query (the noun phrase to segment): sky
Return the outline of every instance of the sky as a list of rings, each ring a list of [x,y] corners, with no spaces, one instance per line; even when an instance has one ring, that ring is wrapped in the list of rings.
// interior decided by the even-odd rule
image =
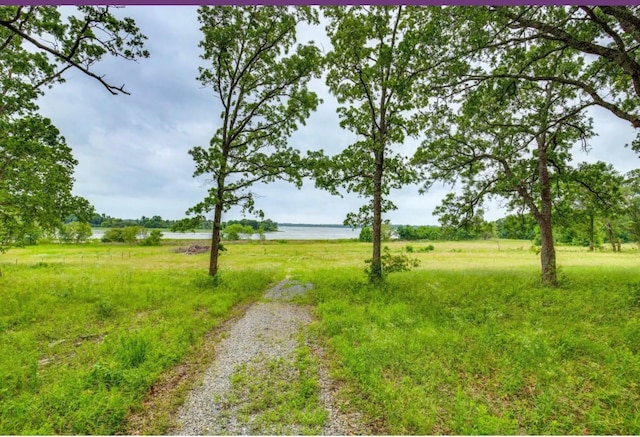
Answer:
[[[199,66],[206,66],[198,46],[201,39],[196,6],[130,6],[117,11],[117,15],[132,17],[148,39],[146,45],[151,57],[134,62],[105,57],[95,68],[108,81],[116,85],[124,84],[131,95],[113,96],[96,81],[77,72],[66,74],[66,82],[48,90],[39,102],[41,113],[52,120],[65,138],[79,164],[76,168],[74,193],[88,199],[100,213],[122,218],[136,218],[158,215],[166,219],[179,219],[185,217],[186,210],[203,200],[207,191],[206,179],[193,179],[194,163],[187,151],[196,146],[206,147],[219,125],[220,106],[211,88],[205,88],[196,80]],[[342,223],[348,212],[355,212],[367,201],[354,195],[336,197],[314,187],[313,181],[307,180],[301,190],[285,182],[255,185],[252,191],[257,194],[256,207],[264,211],[265,217],[280,223],[307,223],[330,224]],[[338,153],[356,139],[353,134],[340,128],[336,109],[338,105],[322,80],[313,80],[310,87],[323,99],[323,103],[290,139],[290,144],[302,151],[322,149],[329,154]],[[639,155],[625,147],[636,135],[631,126],[604,110],[596,109],[591,111],[597,136],[590,140],[591,151],[587,154],[575,149],[574,160],[592,162],[600,160],[611,163],[622,173],[640,167]],[[452,188],[438,183],[421,196],[416,185],[393,191],[391,196],[398,209],[385,215],[393,224],[438,225],[432,211]],[[331,48],[322,26],[303,28],[299,36],[300,42],[312,39],[324,50]],[[498,202],[490,203],[484,218],[494,220],[507,214]],[[398,150],[410,155],[420,141],[410,141]],[[225,214],[223,220],[242,218],[242,210],[235,208]]]

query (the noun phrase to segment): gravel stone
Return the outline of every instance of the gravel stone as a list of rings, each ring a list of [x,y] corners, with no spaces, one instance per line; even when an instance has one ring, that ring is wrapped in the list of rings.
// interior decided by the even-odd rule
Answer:
[[[250,307],[242,318],[231,327],[226,337],[216,347],[216,359],[205,373],[203,382],[188,395],[184,404],[177,412],[175,419],[178,426],[171,431],[172,435],[227,435],[274,434],[269,430],[257,433],[238,421],[236,415],[237,408],[227,398],[232,388],[231,377],[241,366],[265,362],[278,358],[293,359],[298,343],[297,337],[301,330],[313,320],[310,307],[286,302],[294,297],[302,295],[312,288],[312,284],[302,284],[287,278],[268,290],[263,296],[271,301],[257,303]],[[324,353],[315,345],[314,352],[320,359],[319,380],[321,401],[328,412],[328,419],[323,429],[322,435],[342,435],[367,433],[367,429],[360,426],[360,417],[353,414],[348,415],[342,412],[334,396],[337,389],[323,364]],[[300,434],[293,425],[286,434]]]

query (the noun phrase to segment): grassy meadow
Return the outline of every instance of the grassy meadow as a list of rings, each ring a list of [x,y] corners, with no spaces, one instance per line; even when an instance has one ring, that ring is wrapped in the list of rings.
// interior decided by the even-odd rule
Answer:
[[[166,372],[196,353],[206,334],[232,315],[239,304],[256,300],[267,287],[287,275],[316,285],[306,300],[315,306],[317,318],[310,333],[324,344],[331,359],[331,372],[341,383],[345,401],[363,411],[376,432],[391,434],[640,434],[640,253],[629,245],[620,253],[590,253],[582,248],[558,248],[561,286],[555,290],[539,285],[539,259],[526,241],[492,241],[472,242],[392,242],[387,244],[395,254],[412,246],[408,255],[422,262],[414,271],[391,274],[382,288],[367,284],[363,260],[370,257],[370,244],[354,242],[229,242],[220,260],[222,272],[216,281],[207,276],[208,254],[190,255],[172,252],[186,241],[169,242],[159,247],[132,247],[114,244],[50,245],[13,249],[0,256],[0,348],[0,434],[112,434],[126,432],[128,412],[139,411],[153,384]],[[431,243],[434,251],[421,251]]]

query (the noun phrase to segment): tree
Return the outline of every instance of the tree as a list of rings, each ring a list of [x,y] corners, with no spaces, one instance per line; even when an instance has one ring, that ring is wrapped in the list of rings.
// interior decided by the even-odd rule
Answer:
[[[64,81],[63,73],[71,69],[77,70],[101,83],[112,94],[127,93],[122,86],[114,86],[94,70],[95,64],[106,54],[131,60],[149,55],[143,48],[145,38],[130,18],[118,19],[110,13],[111,7],[81,6],[64,20],[57,7],[31,6],[0,6],[0,251],[21,240],[21,234],[37,227],[48,229],[56,227],[66,216],[73,215],[87,220],[92,209],[86,200],[72,195],[73,167],[77,164],[63,138],[50,121],[36,114],[37,106],[36,100],[45,88]]]
[[[625,201],[626,222],[624,226],[625,230],[632,236],[640,249],[640,169],[630,171],[626,174],[623,184],[623,194]]]
[[[73,243],[77,244],[81,243],[86,242],[88,238],[92,236],[92,231],[91,227],[88,222],[84,222],[75,221],[64,225],[60,228],[58,233],[60,241],[67,243]]]
[[[163,235],[161,231],[157,229],[153,229],[148,236],[144,237],[140,242],[139,244],[143,246],[159,246],[161,243],[161,239]]]
[[[359,234],[358,241],[363,242],[373,242],[373,235],[372,230],[370,227],[366,226],[361,229],[361,230]]]
[[[61,225],[63,218],[72,213],[87,220],[91,217],[93,209],[86,200],[72,194],[73,182],[73,170],[77,162],[72,158],[71,150],[66,144],[64,139],[48,119],[34,115],[9,121],[6,117],[0,117],[0,250],[4,250],[18,241],[35,226],[52,233]]]
[[[257,182],[268,183],[280,178],[301,185],[302,179],[299,151],[288,145],[288,138],[319,104],[318,96],[306,88],[309,80],[320,75],[322,60],[319,51],[312,43],[296,46],[296,26],[300,23],[318,23],[317,12],[308,7],[263,7],[259,6],[237,7],[206,7],[199,8],[199,19],[204,38],[200,45],[204,52],[201,57],[211,64],[200,70],[199,81],[206,86],[211,86],[222,108],[221,125],[212,138],[208,148],[196,147],[189,152],[197,165],[193,176],[209,175],[211,186],[205,199],[186,213],[202,216],[213,209],[213,226],[209,274],[214,277],[218,271],[218,258],[222,213],[239,204],[246,211],[254,211],[254,193],[249,190]]]
[[[640,7],[636,6],[528,6],[469,8],[459,11],[466,20],[467,32],[458,32],[461,43],[475,59],[486,59],[504,50],[517,49],[524,55],[514,59],[509,68],[487,71],[494,77],[521,79],[545,83],[553,81],[560,85],[573,88],[583,98],[609,111],[616,116],[630,123],[635,129],[640,127],[640,53],[637,49],[640,39]],[[544,62],[547,56],[554,53],[582,54],[585,60],[571,71],[534,72],[529,68],[534,64]],[[640,151],[640,133],[633,145],[635,150]],[[525,56],[530,47],[535,47],[533,56]],[[474,79],[481,79],[487,76],[483,73]]]
[[[529,214],[521,214],[510,214],[503,218],[499,219],[495,222],[496,232],[498,238],[509,239],[534,240],[537,226],[535,219]]]
[[[585,231],[590,251],[594,250],[599,220],[603,220],[608,227],[609,240],[615,252],[617,239],[614,235],[612,223],[616,216],[621,212],[622,202],[621,190],[622,178],[610,163],[599,162],[591,164],[583,162],[579,164],[577,168],[569,172],[567,184],[563,191],[561,202],[565,203],[561,210],[565,214],[558,214],[562,222],[569,227],[582,227]]]
[[[591,122],[581,113],[590,103],[579,102],[574,88],[554,81],[539,82],[489,78],[462,94],[461,108],[442,108],[441,117],[435,117],[429,136],[415,156],[415,161],[422,164],[431,177],[426,186],[438,179],[454,182],[461,181],[464,189],[460,195],[449,195],[437,212],[450,223],[471,222],[480,211],[485,199],[489,197],[507,198],[512,211],[525,207],[537,221],[541,237],[541,267],[543,283],[557,286],[556,259],[553,235],[553,199],[558,195],[552,191],[556,181],[566,176],[571,147],[581,140],[583,147],[587,147],[586,140],[592,135]],[[582,60],[560,52],[547,55],[544,63],[538,62],[531,67],[533,73],[543,75],[552,74],[560,70],[570,70]],[[509,67],[512,59],[523,55],[517,51],[505,51],[496,69]]]
[[[410,164],[408,157],[393,150],[397,146],[403,144],[406,138],[419,136],[424,125],[424,119],[419,112],[426,104],[429,95],[426,78],[446,54],[446,43],[440,40],[440,24],[435,16],[440,9],[402,6],[355,6],[351,7],[326,7],[323,12],[329,21],[327,29],[334,49],[327,55],[328,67],[327,84],[341,105],[338,110],[341,127],[356,133],[358,140],[330,159],[324,158],[322,151],[310,155],[315,161],[315,185],[338,195],[341,187],[369,200],[357,213],[349,213],[344,224],[372,228],[373,248],[370,270],[372,283],[383,279],[381,255],[383,214],[396,208],[389,198],[390,190],[418,181],[418,174]]]
[[[222,233],[225,239],[232,240],[239,240],[242,235],[249,237],[255,233],[255,230],[250,226],[244,226],[240,224],[236,223],[236,224],[227,225],[227,226],[223,228]]]
[[[113,7],[80,6],[64,20],[57,6],[0,6],[0,116],[28,114],[37,109],[36,99],[45,88],[64,81],[63,74],[72,68],[96,80],[112,94],[128,94],[123,85],[115,86],[93,68],[105,54],[132,60],[150,55],[143,48],[145,38],[131,18],[118,19],[112,13]]]

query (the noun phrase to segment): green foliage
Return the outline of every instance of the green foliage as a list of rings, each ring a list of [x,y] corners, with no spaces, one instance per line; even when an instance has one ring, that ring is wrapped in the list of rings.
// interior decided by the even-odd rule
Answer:
[[[145,37],[136,26],[132,18],[118,19],[112,13],[110,7],[80,6],[72,13],[62,15],[57,6],[0,6],[0,39],[4,42],[0,48],[0,70],[2,74],[2,93],[0,97],[0,118],[16,115],[22,116],[37,109],[35,100],[45,88],[64,81],[63,73],[70,69],[78,71],[98,81],[112,94],[125,93],[123,86],[115,86],[106,82],[103,75],[95,72],[95,66],[106,54],[130,60],[150,55],[143,48]]]
[[[506,68],[497,68],[491,73],[512,78],[522,78],[534,82],[552,80],[559,84],[571,86],[583,101],[603,107],[617,117],[630,123],[636,128],[640,127],[638,108],[640,101],[640,59],[635,52],[640,27],[639,12],[635,6],[574,6],[553,8],[537,6],[493,7],[488,19],[492,22],[492,26],[483,26],[484,38],[467,40],[481,41],[489,47],[482,54],[495,53],[495,47],[499,45],[504,52],[511,52],[519,55],[510,57],[510,65]],[[589,61],[576,63],[563,63],[558,71],[542,74],[539,68],[553,52],[568,55],[578,53]],[[631,146],[636,150],[640,143],[636,137]]]
[[[488,77],[473,87],[466,87],[461,96],[461,107],[443,105],[432,118],[432,128],[428,130],[428,138],[415,154],[414,161],[421,164],[430,176],[425,185],[426,190],[437,180],[462,184],[461,192],[448,194],[435,212],[443,226],[459,227],[482,232],[488,239],[494,232],[483,219],[483,204],[487,199],[499,197],[506,200],[508,209],[519,211],[525,209],[535,218],[541,234],[541,276],[547,284],[557,286],[555,249],[553,238],[554,202],[561,194],[554,189],[570,179],[571,150],[578,141],[586,147],[586,141],[593,135],[592,122],[584,113],[587,104],[581,101],[577,92],[572,86],[549,79],[534,81]],[[534,64],[522,66],[523,73],[547,77],[578,67],[585,61],[574,52],[552,51]],[[509,69],[522,52],[515,50],[496,53],[492,63],[498,69]]]
[[[145,38],[129,17],[121,20],[112,15],[108,7],[80,6],[75,13],[63,17],[56,6],[0,6],[0,124],[0,252],[12,245],[21,244],[31,231],[37,228],[49,233],[57,228],[64,218],[72,214],[82,220],[88,220],[93,211],[86,199],[72,195],[73,182],[72,173],[76,163],[64,139],[50,121],[36,114],[37,107],[36,100],[44,88],[63,81],[63,73],[72,68],[97,80],[112,93],[125,92],[122,86],[116,87],[106,82],[103,75],[96,74],[93,67],[106,54],[131,60],[149,55],[142,47]]]
[[[630,234],[640,248],[640,170],[634,170],[625,175],[623,191],[625,202],[626,219],[622,227]]]
[[[404,226],[400,225],[395,230],[397,234],[399,239],[404,240],[437,240],[441,238],[441,228],[437,226],[412,226],[408,225]]]
[[[58,237],[61,242],[66,243],[74,243],[76,244],[86,242],[92,235],[92,230],[90,225],[86,222],[79,222],[75,221],[64,225],[59,229],[58,233]]]
[[[250,226],[244,226],[238,223],[234,224],[228,225],[223,228],[222,233],[223,238],[230,240],[239,240],[242,236],[249,237],[254,233],[254,229]]]
[[[161,239],[163,235],[161,231],[157,229],[153,229],[147,237],[145,237],[141,240],[139,244],[143,246],[159,246],[161,243]]]
[[[512,214],[500,219],[495,222],[497,238],[512,239],[533,240],[536,236],[536,229],[537,225],[535,220],[531,214]]]
[[[201,227],[204,221],[204,216],[199,215],[194,217],[188,217],[177,221],[171,225],[170,230],[172,232],[186,232],[193,231]]]
[[[269,219],[263,220],[261,221],[249,219],[242,219],[240,220],[230,220],[223,224],[223,227],[228,225],[239,224],[243,226],[248,226],[252,228],[256,231],[262,228],[263,232],[274,232],[278,230],[278,224]]]
[[[48,119],[33,115],[29,117],[10,121],[0,116],[0,152],[2,156],[0,186],[0,248],[9,246],[21,241],[37,227],[43,231],[52,231],[58,228],[63,218],[72,211],[80,216],[90,214],[92,208],[85,199],[72,195],[73,181],[73,168],[77,163],[71,155],[71,151],[58,131]]]
[[[366,226],[361,229],[358,239],[361,242],[372,242],[373,240],[373,233],[371,227]]]
[[[109,229],[105,231],[101,239],[101,241],[106,243],[113,242],[124,242],[124,238],[122,234],[122,229],[116,228],[112,229]]]
[[[135,244],[138,240],[140,238],[144,239],[146,236],[146,230],[138,226],[127,226],[123,228],[116,228],[105,231],[101,240],[103,242],[120,242],[125,243],[131,245]]]
[[[374,283],[382,279],[386,278],[388,274],[398,272],[409,271],[413,268],[420,266],[420,260],[410,258],[404,253],[396,254],[392,254],[389,248],[386,245],[383,249],[381,258],[382,272],[382,278],[378,278],[378,275],[373,271],[371,266],[366,268],[365,272],[372,282]],[[365,261],[367,264],[371,264],[372,262],[370,259]]]

